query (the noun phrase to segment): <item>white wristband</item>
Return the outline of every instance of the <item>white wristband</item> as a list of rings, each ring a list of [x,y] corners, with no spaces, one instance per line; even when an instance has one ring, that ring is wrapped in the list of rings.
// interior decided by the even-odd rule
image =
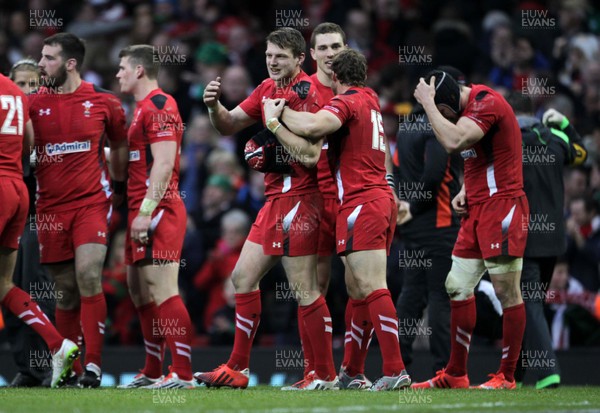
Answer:
[[[139,212],[140,215],[147,216],[151,216],[153,212],[156,208],[158,206],[158,202],[152,199],[146,198],[144,198],[141,206]]]

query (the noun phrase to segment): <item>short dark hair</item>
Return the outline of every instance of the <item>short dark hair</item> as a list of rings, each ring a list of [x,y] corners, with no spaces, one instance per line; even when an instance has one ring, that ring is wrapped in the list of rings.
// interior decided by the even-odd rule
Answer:
[[[146,76],[150,79],[156,79],[158,75],[159,65],[155,64],[155,50],[153,46],[147,45],[131,45],[124,48],[120,51],[118,56],[119,58],[128,57],[132,65],[141,65],[144,69]]]
[[[306,42],[300,31],[289,27],[283,27],[272,32],[267,36],[266,41],[271,43],[283,49],[291,49],[293,56],[297,57],[301,54],[306,52]]]
[[[533,114],[534,110],[533,102],[530,97],[521,93],[517,91],[511,91],[506,98],[507,101],[512,108],[515,114]]]
[[[336,55],[333,60],[331,68],[335,74],[340,83],[349,86],[365,86],[367,77],[367,62],[365,56],[353,49],[345,49]]]
[[[324,22],[315,27],[311,35],[310,43],[312,48],[314,48],[316,44],[316,36],[322,34],[334,33],[338,33],[341,35],[344,46],[347,42],[346,35],[342,28],[337,24],[329,22]]]
[[[61,46],[62,51],[60,53],[64,60],[75,59],[77,63],[76,68],[77,72],[81,71],[85,55],[85,46],[84,41],[73,34],[69,33],[58,33],[44,39],[43,44],[52,46],[57,45]]]

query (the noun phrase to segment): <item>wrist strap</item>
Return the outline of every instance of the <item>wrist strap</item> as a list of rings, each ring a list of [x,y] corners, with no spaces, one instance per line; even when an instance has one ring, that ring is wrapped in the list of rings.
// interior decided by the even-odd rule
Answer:
[[[569,125],[569,121],[567,117],[565,116],[561,122],[560,127],[561,130],[563,130]]]
[[[396,189],[394,177],[394,175],[390,173],[387,173],[386,176],[386,180],[388,184],[390,187],[394,192],[395,194]]]
[[[146,198],[145,197],[140,208],[139,213],[140,215],[147,216],[151,216],[153,212],[156,208],[158,204],[158,202],[152,199]]]

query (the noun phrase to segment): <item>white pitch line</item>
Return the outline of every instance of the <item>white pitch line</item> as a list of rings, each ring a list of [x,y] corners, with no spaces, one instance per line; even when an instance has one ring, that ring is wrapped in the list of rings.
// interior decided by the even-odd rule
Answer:
[[[389,405],[376,406],[370,405],[358,405],[334,407],[321,407],[307,408],[303,407],[291,408],[253,409],[236,410],[237,413],[254,413],[258,412],[273,413],[316,413],[347,412],[397,411],[404,410],[409,406],[426,406],[430,409],[448,410],[449,409],[463,409],[467,408],[474,409],[488,409],[502,407],[510,408],[513,407],[519,407],[527,409],[529,407],[536,407],[535,404],[528,405],[523,403],[511,402],[486,402],[482,403],[465,403],[443,404],[412,404],[408,403]],[[562,403],[554,403],[553,406],[563,408],[563,410],[554,409],[545,411],[557,413],[563,413],[572,412],[572,410],[564,410],[569,407],[590,406],[590,401],[580,401],[582,402]],[[576,411],[579,413],[587,412],[594,413],[600,412],[600,409],[585,409]],[[205,413],[229,413],[233,410],[210,410]]]

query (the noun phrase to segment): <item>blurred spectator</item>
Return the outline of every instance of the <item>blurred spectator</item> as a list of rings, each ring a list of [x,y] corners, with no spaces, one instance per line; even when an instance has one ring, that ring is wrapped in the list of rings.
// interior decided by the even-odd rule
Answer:
[[[226,175],[211,175],[208,179],[206,187],[204,189],[201,200],[201,207],[192,214],[196,230],[201,234],[203,244],[202,246],[204,251],[210,251],[215,247],[219,234],[222,216],[231,209],[233,200],[235,199],[235,191],[230,178]]]
[[[205,85],[211,81],[222,75],[229,62],[226,47],[220,43],[214,42],[206,42],[197,49],[194,56],[195,66],[195,73],[188,80],[191,84],[189,94],[196,102],[201,102],[204,91]],[[204,104],[199,106],[205,111]]]
[[[227,303],[224,294],[224,283],[229,279],[239,257],[243,245],[249,232],[251,223],[250,219],[246,213],[238,209],[234,209],[223,215],[221,219],[221,236],[216,246],[211,252],[200,270],[194,277],[193,286],[205,296],[204,305],[204,314],[202,319],[196,317],[195,322],[199,330],[208,331],[212,323],[216,312]]]
[[[569,274],[569,266],[564,258],[557,261],[546,300],[547,305],[547,317],[550,324],[553,344],[553,349],[567,349],[572,346],[585,345],[600,345],[600,295],[593,291],[586,290],[583,285]]]
[[[180,160],[180,169],[182,177],[180,187],[182,194],[186,194],[183,198],[186,208],[189,212],[193,211],[199,203],[199,196],[207,178],[207,171],[206,162],[209,155],[217,145],[218,139],[218,134],[212,126],[208,116],[204,114],[196,114],[192,119],[184,135],[184,146]]]
[[[220,149],[211,152],[207,159],[207,167],[210,175],[224,175],[228,177],[232,185],[235,190],[239,189],[243,184],[243,170],[233,152],[233,148],[230,146],[232,142],[220,137],[219,144],[222,146],[226,145],[229,146],[228,150]]]
[[[236,204],[250,215],[254,221],[257,216],[259,211],[265,203],[265,197],[264,174],[253,169],[250,169],[249,174],[248,182],[239,189],[236,200]]]
[[[252,86],[250,76],[247,69],[243,66],[239,65],[234,65],[228,67],[224,72],[222,78],[222,91],[221,102],[228,110],[232,109],[248,97],[252,90]],[[263,62],[260,63],[264,66]]]
[[[584,196],[585,194],[588,182],[588,178],[586,169],[582,167],[578,167],[576,168],[572,168],[565,171],[565,210],[568,211],[571,200],[575,198]]]
[[[235,289],[230,277],[223,284],[223,296],[225,300],[225,304],[214,313],[208,331],[210,338],[210,344],[217,346],[228,346],[233,345],[235,333]]]
[[[568,261],[571,273],[583,286],[586,290],[593,291],[598,291],[600,288],[600,273],[599,269],[600,259],[600,215],[598,215],[598,210],[592,199],[588,197],[579,197],[571,199],[569,205],[570,217],[566,223],[567,234],[569,239],[567,253]]]

